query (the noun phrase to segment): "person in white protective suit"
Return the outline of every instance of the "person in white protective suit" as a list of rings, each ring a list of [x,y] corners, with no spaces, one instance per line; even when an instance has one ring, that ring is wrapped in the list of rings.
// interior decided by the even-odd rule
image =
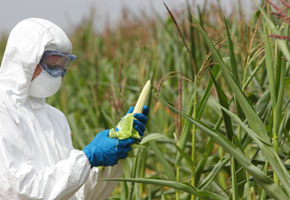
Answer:
[[[29,18],[18,23],[10,33],[0,69],[0,200],[29,199],[107,199],[117,183],[106,181],[97,181],[97,179],[119,177],[122,171],[117,163],[119,159],[125,159],[134,139],[117,140],[108,137],[108,130],[101,131],[83,150],[73,149],[70,129],[64,113],[45,103],[45,98],[53,95],[59,88],[68,66],[76,57],[71,54],[72,50],[71,43],[67,36],[58,26],[47,20],[35,18]],[[147,119],[148,107],[144,107],[144,114],[135,114],[134,127],[142,136],[144,131]],[[105,167],[99,172],[97,166],[114,166],[115,167]]]

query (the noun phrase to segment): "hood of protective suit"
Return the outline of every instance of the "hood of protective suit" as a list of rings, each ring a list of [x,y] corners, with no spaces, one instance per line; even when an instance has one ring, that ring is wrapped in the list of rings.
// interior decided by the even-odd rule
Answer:
[[[31,84],[31,80],[35,70],[45,50],[51,50],[60,51],[66,53],[71,53],[72,49],[71,43],[69,39],[62,29],[49,21],[37,18],[29,18],[20,22],[14,27],[9,36],[2,62],[0,70],[0,94],[4,92],[6,97],[16,105],[22,105],[29,100],[31,104],[37,104],[44,105],[44,99],[30,98],[28,96],[28,92]]]

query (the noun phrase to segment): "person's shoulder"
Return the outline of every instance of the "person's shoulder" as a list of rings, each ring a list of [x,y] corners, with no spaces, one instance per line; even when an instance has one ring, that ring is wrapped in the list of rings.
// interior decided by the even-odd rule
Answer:
[[[48,104],[45,104],[46,109],[48,114],[54,117],[55,118],[62,120],[66,120],[66,118],[63,112],[56,108]]]
[[[4,98],[0,98],[0,113],[5,114],[7,117],[7,115],[9,112],[9,108],[13,108],[14,106],[14,105],[7,101],[5,101],[6,99]],[[0,95],[2,97],[4,96],[2,96]]]
[[[0,109],[4,109],[6,107],[5,104],[4,100],[2,99],[0,99]]]
[[[8,109],[7,111],[7,106],[6,106],[4,101],[0,100],[0,113],[4,113],[7,114],[7,113]]]

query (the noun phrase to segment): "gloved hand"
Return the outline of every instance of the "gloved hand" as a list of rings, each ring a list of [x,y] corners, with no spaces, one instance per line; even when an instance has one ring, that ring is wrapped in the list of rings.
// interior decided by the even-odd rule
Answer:
[[[89,161],[92,166],[112,166],[117,164],[118,160],[126,158],[128,155],[128,153],[131,149],[130,145],[134,143],[136,139],[130,138],[121,140],[109,137],[109,130],[104,130],[96,135],[95,137],[83,150]],[[133,121],[133,126],[140,136],[144,136],[145,126],[147,119],[146,115],[148,114],[149,110],[148,106],[144,106],[143,110],[143,114],[139,113],[134,114],[134,118],[138,119]],[[135,108],[131,106],[127,113],[132,113]]]
[[[143,109],[143,114],[139,113],[135,113],[133,116],[138,120],[134,120],[133,123],[133,125],[134,129],[138,132],[141,137],[144,136],[145,126],[147,122],[147,115],[149,111],[149,107],[148,106],[144,106]],[[134,109],[133,105],[132,107],[130,107],[127,113],[128,115],[128,113],[132,113]]]
[[[126,158],[128,155],[128,153],[131,149],[130,145],[134,143],[135,139],[131,138],[120,140],[113,138],[109,138],[109,130],[104,130],[96,135],[95,137],[83,150],[89,161],[92,166],[112,166],[116,164],[117,164],[118,160]]]

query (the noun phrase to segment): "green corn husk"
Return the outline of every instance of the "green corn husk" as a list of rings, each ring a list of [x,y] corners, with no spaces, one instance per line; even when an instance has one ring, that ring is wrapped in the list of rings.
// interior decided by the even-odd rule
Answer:
[[[109,136],[109,137],[114,138],[122,139],[126,139],[130,137],[138,139],[140,139],[140,137],[138,133],[133,127],[133,122],[134,118],[132,113],[128,114],[119,122],[117,126],[118,130],[117,132],[114,128],[110,129]]]
[[[141,113],[143,112],[143,108],[149,96],[150,92],[151,83],[150,80],[148,80],[145,85],[139,97],[132,113],[127,114],[124,118],[121,119],[117,126],[118,131],[115,130],[115,128],[110,129],[109,133],[109,137],[113,138],[124,139],[131,137],[131,138],[140,139],[140,135],[138,133],[133,127],[133,120],[136,119],[132,116],[136,113]]]

